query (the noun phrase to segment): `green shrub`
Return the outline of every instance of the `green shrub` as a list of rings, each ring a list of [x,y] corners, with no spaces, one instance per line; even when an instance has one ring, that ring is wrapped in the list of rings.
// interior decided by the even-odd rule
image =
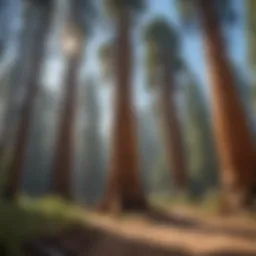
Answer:
[[[59,198],[43,198],[39,200],[32,200],[24,197],[19,199],[17,204],[0,201],[0,247],[4,247],[7,251],[7,255],[20,255],[20,248],[23,243],[41,234],[47,233],[48,234],[56,233],[60,229],[76,223],[78,220],[79,213],[77,208],[67,203],[63,200]]]

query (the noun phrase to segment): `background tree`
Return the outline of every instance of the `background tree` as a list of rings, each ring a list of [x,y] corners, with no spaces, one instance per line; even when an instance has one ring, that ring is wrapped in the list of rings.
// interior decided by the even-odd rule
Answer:
[[[86,80],[86,85],[84,88],[83,98],[84,98],[83,110],[82,110],[85,116],[85,124],[84,135],[82,141],[82,153],[81,174],[80,179],[82,187],[81,192],[85,201],[87,205],[95,205],[99,200],[102,195],[103,189],[103,184],[104,154],[102,146],[102,140],[100,132],[100,111],[99,106],[97,84],[95,78],[91,77]]]
[[[206,103],[198,84],[193,75],[189,71],[187,82],[184,87],[186,115],[185,120],[185,133],[188,162],[190,181],[190,192],[193,197],[200,199],[204,192],[209,189],[217,189],[217,168],[210,124]]]
[[[255,150],[253,140],[246,122],[246,120],[235,86],[230,64],[225,50],[225,46],[220,25],[229,22],[234,22],[234,15],[232,7],[232,1],[228,0],[222,1],[213,1],[195,0],[187,1],[177,1],[180,5],[180,10],[184,10],[184,6],[191,12],[180,12],[183,14],[194,14],[196,10],[199,20],[202,26],[205,52],[209,76],[209,80],[211,89],[211,108],[214,131],[220,166],[221,194],[221,202],[222,210],[226,212],[234,212],[245,208],[252,203],[252,198],[251,193],[252,187],[255,182]]]
[[[40,196],[45,195],[48,189],[49,177],[49,156],[51,152],[49,145],[49,143],[52,139],[50,127],[53,121],[50,115],[53,112],[55,99],[55,95],[47,88],[42,86],[39,91],[38,94],[31,124],[29,137],[28,146],[26,153],[26,160],[24,166],[24,176],[23,180],[24,186],[24,192],[31,196]]]
[[[34,24],[35,26],[33,36],[33,43],[30,49],[31,53],[30,71],[28,75],[25,95],[24,95],[20,117],[17,129],[17,137],[15,142],[14,149],[13,159],[10,168],[8,172],[8,178],[6,186],[4,190],[4,196],[9,199],[14,199],[17,195],[20,189],[22,176],[22,170],[24,162],[25,153],[27,145],[29,129],[29,125],[34,107],[35,100],[39,83],[39,77],[44,56],[45,44],[49,29],[51,17],[51,7],[52,1],[48,0],[43,2],[35,0],[30,2],[31,6],[30,10],[35,16]]]
[[[147,27],[145,34],[145,38],[147,45],[147,68],[148,80],[151,85],[157,86],[158,108],[158,116],[161,115],[162,127],[163,128],[164,140],[166,144],[166,158],[169,168],[172,172],[173,181],[176,191],[183,193],[187,186],[187,173],[182,139],[180,131],[181,129],[177,115],[177,112],[175,104],[176,74],[180,67],[181,60],[179,54],[180,51],[179,46],[178,34],[168,22],[162,19],[158,19],[151,22]]]
[[[251,129],[254,133],[254,138],[255,136],[255,123],[253,105],[251,99],[252,101],[252,95],[251,93],[252,87],[245,74],[240,67],[234,65],[233,69],[234,79],[235,77],[235,82],[240,101],[242,105],[246,118],[248,124]]]
[[[16,57],[14,63],[10,69],[7,76],[7,83],[6,98],[3,121],[3,126],[1,130],[0,137],[0,161],[5,159],[5,154],[10,155],[11,148],[15,132],[16,124],[19,112],[22,97],[25,85],[28,79],[28,72],[29,64],[31,60],[31,49],[33,41],[33,35],[35,27],[34,21],[35,19],[35,13],[30,9],[32,8],[30,2],[26,1],[22,6],[22,26],[18,40],[18,45],[16,51]]]
[[[139,111],[138,120],[138,134],[139,148],[140,164],[142,172],[142,182],[144,190],[147,194],[157,192],[157,184],[156,180],[152,179],[150,173],[157,171],[156,175],[162,176],[158,173],[158,170],[153,169],[160,155],[160,145],[157,134],[157,128],[155,123],[154,116],[149,106],[143,108]]]
[[[85,37],[89,35],[89,29],[91,25],[92,19],[94,16],[94,6],[92,5],[92,1],[75,0],[70,2],[69,11],[69,15],[66,26],[64,30],[63,37],[64,37],[63,41],[64,50],[67,55],[67,67],[66,76],[64,79],[65,89],[64,87],[63,108],[59,128],[55,154],[53,162],[52,187],[52,193],[62,196],[67,199],[71,199],[72,197],[71,184],[72,178],[71,174],[73,165],[74,141],[74,131],[76,108],[77,93],[79,74],[79,70],[83,53]]]
[[[136,16],[143,8],[144,2],[139,0],[130,1],[126,0],[106,0],[105,2],[107,9],[114,19],[116,27],[115,41],[112,53],[113,54],[114,68],[116,79],[115,92],[114,118],[112,132],[111,156],[109,170],[103,201],[101,207],[102,210],[110,211],[129,210],[145,210],[147,203],[142,188],[139,175],[139,169],[136,133],[135,112],[133,107],[131,79],[132,50],[131,39],[132,26]]]

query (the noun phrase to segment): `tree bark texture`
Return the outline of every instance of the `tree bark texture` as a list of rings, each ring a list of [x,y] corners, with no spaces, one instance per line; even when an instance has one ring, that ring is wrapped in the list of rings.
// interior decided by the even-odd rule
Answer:
[[[215,135],[216,147],[218,152],[220,168],[221,194],[222,209],[225,211],[238,211],[248,206],[251,200],[251,190],[254,183],[255,185],[255,178],[256,158],[254,142],[245,118],[239,98],[235,88],[231,70],[225,51],[224,42],[222,38],[220,28],[218,22],[216,13],[214,13],[214,1],[196,0],[197,6],[199,11],[203,29],[204,36],[205,52],[207,61],[211,90],[211,100],[212,118]]]
[[[104,211],[142,210],[146,208],[146,200],[143,193],[139,175],[138,152],[137,146],[136,131],[135,114],[132,101],[131,78],[131,56],[130,33],[130,15],[125,10],[119,13],[119,19],[117,31],[117,43],[116,48],[117,52],[116,61],[116,76],[117,78],[115,92],[116,94],[114,110],[114,117],[112,133],[112,143],[110,164],[105,193],[101,207]]]

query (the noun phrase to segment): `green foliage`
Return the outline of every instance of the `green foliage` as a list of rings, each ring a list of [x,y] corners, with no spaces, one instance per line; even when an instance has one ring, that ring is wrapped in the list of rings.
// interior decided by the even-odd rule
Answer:
[[[147,88],[152,89],[152,87],[158,83],[158,71],[156,62],[157,58],[157,49],[154,44],[148,42],[147,44],[145,60],[145,68],[147,83]]]
[[[160,193],[156,193],[152,195],[151,194],[150,201],[152,204],[153,205],[157,205],[161,207],[167,208],[184,205],[188,206],[191,205],[195,204],[195,200],[191,200],[191,198],[187,193],[177,194],[176,195],[169,192],[168,194]]]
[[[28,2],[30,2],[41,9],[43,8],[47,8],[51,6],[52,5],[54,1],[52,0],[43,0],[45,1],[39,0],[28,0]]]
[[[193,21],[195,13],[195,7],[193,1],[189,0],[176,0],[175,2],[181,18],[181,20],[184,25],[187,25],[193,22],[190,21]]]
[[[174,71],[178,70],[182,67],[180,53],[180,45],[179,36],[177,32],[173,26],[168,23],[169,22],[162,18],[158,18],[148,24],[144,31],[144,39],[146,43],[146,49],[145,64],[147,81],[150,88],[157,83],[160,74],[159,72],[163,64],[163,57],[168,56],[171,67]]]
[[[78,214],[79,210],[74,207],[69,205],[64,201],[58,198],[45,198],[37,201],[33,201],[26,198],[21,198],[16,204],[0,201],[0,243],[7,251],[7,255],[21,255],[21,247],[23,243],[32,239],[39,235],[46,233],[48,234],[55,233],[60,229],[76,223],[78,218]]]
[[[71,19],[75,26],[79,29],[84,33],[89,34],[92,30],[92,26],[96,20],[98,16],[98,14],[97,9],[95,5],[95,1],[89,0],[71,0],[70,3]]]
[[[173,54],[174,53],[178,50],[179,45],[179,41],[178,34],[174,27],[168,23],[168,21],[163,18],[157,18],[149,24],[146,28],[144,32],[145,38],[145,40],[154,43],[161,50],[166,50]]]
[[[101,64],[103,77],[104,78],[107,80],[111,79],[113,77],[114,71],[114,62],[115,58],[114,53],[115,55],[114,48],[114,40],[111,40],[101,45],[98,51],[98,56]]]
[[[121,10],[125,10],[133,13],[137,13],[137,14],[143,11],[144,8],[145,10],[145,0],[104,0],[105,9],[106,9],[108,13],[112,16],[117,16],[115,15],[121,11]]]
[[[195,198],[191,197],[191,195],[187,194],[182,194],[173,196],[160,194],[155,194],[150,197],[150,201],[152,204],[165,209],[174,209],[178,207],[180,207],[188,210],[192,210],[192,212],[196,212],[198,214],[213,213],[217,213],[219,208],[219,195],[216,191],[212,190],[213,191],[209,191],[209,193],[205,194],[202,200],[198,200]]]
[[[145,27],[144,36],[145,40],[151,47],[151,48],[148,49],[151,50],[153,45],[154,45],[155,55],[155,57],[161,57],[161,54],[165,54],[169,55],[172,61],[176,60],[179,57],[176,55],[180,53],[180,45],[179,36],[177,31],[172,25],[168,23],[168,21],[162,18],[157,18],[149,24],[148,24],[146,28]]]
[[[219,20],[222,24],[234,24],[234,23],[237,19],[236,14],[234,8],[234,1],[232,0],[213,0],[213,5],[215,9],[216,14]],[[195,19],[198,14],[196,6],[196,1],[192,0],[176,0],[176,4],[178,11],[179,11],[182,22],[186,25],[191,25],[191,23],[194,23]]]
[[[236,13],[234,9],[234,0],[215,0],[216,11],[219,18],[222,23],[234,24],[237,19],[237,17]]]

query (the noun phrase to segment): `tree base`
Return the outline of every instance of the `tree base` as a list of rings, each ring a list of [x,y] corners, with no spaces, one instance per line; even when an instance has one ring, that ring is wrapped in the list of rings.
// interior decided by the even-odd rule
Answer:
[[[144,212],[148,211],[149,207],[148,203],[145,198],[141,197],[143,198],[130,199],[124,198],[108,198],[104,200],[103,201],[99,206],[98,208],[99,212],[105,213],[109,212],[107,213],[119,214],[123,212]]]
[[[52,189],[51,195],[54,197],[58,197],[63,199],[67,201],[73,201],[74,198],[73,197],[71,193],[68,189]]]
[[[2,197],[4,200],[11,201],[15,201],[15,200],[17,197],[17,191],[12,188],[13,187],[7,186],[3,189],[2,193]]]
[[[252,212],[255,210],[254,203],[254,198],[253,191],[247,190],[246,192],[234,193],[229,193],[223,194],[221,198],[220,199],[219,209],[219,213],[224,216],[227,215],[238,215]]]

